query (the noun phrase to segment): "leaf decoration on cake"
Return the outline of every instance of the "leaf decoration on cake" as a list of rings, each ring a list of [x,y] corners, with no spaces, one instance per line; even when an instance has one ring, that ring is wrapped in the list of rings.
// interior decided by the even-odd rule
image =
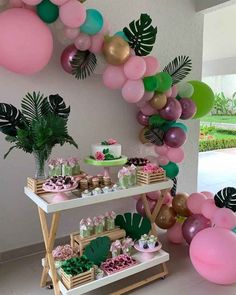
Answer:
[[[85,247],[84,255],[91,261],[96,265],[100,266],[101,263],[105,261],[108,257],[110,249],[111,242],[109,238],[110,237],[104,236],[103,237],[99,237],[94,240],[91,241],[90,244]]]
[[[145,56],[151,53],[152,50],[156,40],[157,31],[157,27],[154,28],[152,25],[152,21],[151,17],[147,14],[141,14],[140,18],[136,21],[132,21],[129,25],[129,27],[130,28],[126,27],[122,30],[127,37],[129,41],[128,42],[131,48],[135,51],[136,55],[141,56]]]
[[[149,129],[144,133],[144,137],[152,143],[158,146],[159,146],[163,145],[164,139],[164,131],[162,129],[158,128],[153,128],[155,129]]]
[[[161,116],[157,114],[152,116],[149,119],[149,125],[153,128],[157,128],[161,126],[166,123],[166,120],[161,117],[159,117]]]
[[[232,187],[226,187],[218,192],[214,197],[215,203],[217,207],[222,208],[228,208],[232,210],[234,212],[236,212],[236,188]]]
[[[60,95],[56,94],[54,95],[50,95],[49,98],[50,112],[55,115],[57,115],[62,118],[66,120],[67,120],[70,113],[70,107],[67,107],[63,99]]]
[[[176,177],[172,179],[173,183],[173,185],[171,189],[170,193],[172,197],[175,197],[177,190],[177,178]]]
[[[165,72],[169,73],[171,76],[173,80],[173,85],[176,84],[185,78],[190,72],[192,68],[192,62],[189,56],[182,56],[182,55],[177,57],[166,66],[165,67],[163,70]]]
[[[9,136],[16,136],[17,134],[17,128],[21,126],[22,124],[22,114],[17,108],[10,104],[2,103],[0,103],[0,131],[5,134]]]
[[[151,229],[151,225],[150,221],[146,217],[142,217],[140,214],[136,213],[126,213],[123,215],[117,215],[116,219],[115,220],[115,224],[126,231],[126,236],[131,238],[134,240],[138,240],[144,234],[148,234]]]
[[[78,50],[71,62],[72,70],[72,75],[73,75],[78,79],[85,79],[93,73],[95,69],[97,64],[97,60],[95,54],[94,54],[87,50],[88,51],[80,51]]]

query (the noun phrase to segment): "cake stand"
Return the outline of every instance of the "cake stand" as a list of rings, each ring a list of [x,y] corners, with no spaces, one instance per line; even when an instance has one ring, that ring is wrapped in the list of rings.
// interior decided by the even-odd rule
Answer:
[[[113,160],[109,160],[101,161],[95,160],[94,158],[88,157],[84,159],[84,162],[87,164],[95,166],[102,167],[104,168],[104,176],[106,177],[110,177],[110,167],[120,166],[124,165],[127,161],[128,158],[125,156],[121,156],[121,158]]]

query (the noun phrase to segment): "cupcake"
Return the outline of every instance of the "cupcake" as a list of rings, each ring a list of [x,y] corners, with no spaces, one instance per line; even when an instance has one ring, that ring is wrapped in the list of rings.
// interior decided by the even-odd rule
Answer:
[[[87,179],[83,178],[84,179],[81,179],[79,183],[80,185],[80,189],[83,190],[88,189],[88,183]]]
[[[139,246],[140,248],[144,248],[145,244],[147,244],[147,237],[146,236],[148,235],[142,235],[138,242],[139,242]]]
[[[103,182],[105,186],[107,186],[111,185],[111,178],[107,176],[104,176],[103,178]]]
[[[93,188],[99,187],[99,178],[97,177],[93,177],[92,180],[92,184]]]
[[[153,235],[151,235],[148,240],[147,243],[149,248],[151,249],[155,248],[157,240],[157,239],[158,238]]]

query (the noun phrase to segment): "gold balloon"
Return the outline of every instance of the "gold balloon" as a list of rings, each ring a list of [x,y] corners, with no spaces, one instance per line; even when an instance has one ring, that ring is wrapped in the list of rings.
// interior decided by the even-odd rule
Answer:
[[[187,207],[187,198],[190,196],[186,193],[179,193],[173,198],[172,202],[172,206],[175,212],[181,216],[187,217],[191,215],[191,213],[189,209]]]
[[[176,214],[173,208],[171,207],[166,206],[168,205],[163,205],[160,210],[158,215],[155,221],[156,225],[162,229],[168,229],[172,227],[176,222]]]
[[[125,63],[128,59],[130,55],[130,47],[128,43],[122,38],[118,36],[114,36],[104,40],[103,52],[105,60],[110,64],[117,66]]]
[[[150,100],[150,104],[154,109],[159,110],[163,108],[166,104],[167,102],[167,98],[165,94],[158,93],[160,94],[155,94],[153,98]]]
[[[148,129],[148,127],[144,127],[143,130],[142,128],[139,134],[139,138],[141,142],[141,143],[146,144],[144,143],[149,143],[149,140],[146,139],[144,133],[145,135],[145,133]]]

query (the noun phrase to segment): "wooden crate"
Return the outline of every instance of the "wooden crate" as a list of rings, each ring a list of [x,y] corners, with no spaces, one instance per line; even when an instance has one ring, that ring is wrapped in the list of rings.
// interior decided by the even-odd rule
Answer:
[[[78,249],[81,255],[83,254],[83,250],[90,242],[98,237],[107,236],[109,237],[111,241],[116,241],[117,239],[121,239],[125,238],[126,234],[125,230],[121,229],[117,227],[113,230],[107,231],[105,231],[101,233],[92,235],[92,236],[85,238],[81,237],[79,233],[79,232],[72,233],[70,236],[71,242],[71,247],[74,249]]]
[[[42,187],[43,183],[47,180],[44,180],[34,179],[29,177],[27,179],[27,187],[35,193],[38,194],[42,194],[46,192],[42,189]]]
[[[66,274],[61,268],[61,278],[63,283],[67,289],[72,289],[81,285],[95,280],[94,268],[91,268],[90,270],[81,274],[74,276],[73,276]]]
[[[158,182],[165,181],[166,179],[166,173],[165,171],[156,173],[148,173],[141,171],[143,170],[138,170],[137,173],[137,184],[142,185],[146,184],[150,184]]]

